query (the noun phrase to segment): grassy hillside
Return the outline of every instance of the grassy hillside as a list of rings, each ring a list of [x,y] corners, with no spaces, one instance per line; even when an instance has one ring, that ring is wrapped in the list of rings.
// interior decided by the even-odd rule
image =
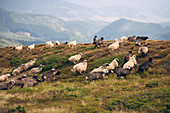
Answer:
[[[34,58],[38,59],[35,65],[44,64],[45,66],[39,76],[53,68],[62,72],[60,80],[51,83],[43,82],[34,87],[22,88],[16,86],[11,89],[13,90],[4,91],[0,91],[0,108],[1,112],[14,111],[25,111],[30,113],[37,112],[39,113],[44,112],[48,113],[51,112],[70,112],[68,113],[76,112],[80,113],[93,112],[120,112],[124,113],[125,112],[135,113],[148,112],[150,113],[163,112],[167,113],[170,112],[170,83],[170,41],[159,41],[149,40],[144,43],[148,44],[149,51],[147,56],[143,57],[137,52],[139,47],[135,46],[133,42],[127,42],[127,44],[120,47],[119,51],[118,51],[111,55],[106,47],[94,49],[92,44],[78,44],[76,48],[71,49],[64,45],[62,45],[52,48],[47,49],[44,44],[36,45],[35,50],[31,51],[27,51],[25,46],[23,51],[13,51],[12,48],[0,48],[0,73],[1,75],[8,72],[10,73],[13,69],[30,60]],[[123,56],[128,53],[129,50],[132,50],[137,57],[138,64],[132,71],[126,80],[119,80],[114,73],[111,73],[102,80],[97,80],[90,83],[86,83],[85,77],[89,74],[91,70],[102,65],[102,64],[111,62],[115,58],[119,58],[119,66],[123,66]],[[74,74],[69,70],[75,65],[67,60],[68,58],[73,55],[80,53],[81,52],[84,54],[80,62],[87,58],[88,62],[88,67],[86,73],[83,75]],[[153,57],[153,62],[154,64],[152,68],[142,74],[137,73],[139,63],[140,64],[146,60],[150,57]],[[21,74],[20,76],[26,74],[30,75],[28,71]],[[18,77],[11,77],[7,82]],[[105,41],[105,45],[109,42],[113,41]]]

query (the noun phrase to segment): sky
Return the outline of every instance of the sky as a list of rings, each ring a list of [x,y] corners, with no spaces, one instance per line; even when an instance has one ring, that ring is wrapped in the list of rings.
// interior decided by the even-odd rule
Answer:
[[[100,20],[105,19],[108,21],[110,21],[121,18],[126,18],[134,20],[149,22],[169,22],[170,20],[170,9],[169,4],[170,6],[170,0],[65,0],[67,1],[71,3],[72,3],[87,7],[92,8],[100,12],[101,13],[105,13],[109,12],[109,15],[102,16],[98,15],[94,15]],[[119,7],[119,9],[115,11],[114,12],[114,7]],[[113,7],[109,9],[111,10],[103,10],[105,9],[110,8],[108,7]],[[122,15],[120,14],[121,12],[122,14]],[[122,6],[122,10],[121,8]],[[127,12],[127,16],[126,14]]]
[[[35,14],[47,14],[52,15],[65,20],[86,20],[103,21],[110,22],[123,18],[139,21],[146,22],[152,22],[156,23],[165,22],[170,22],[170,0],[0,0],[0,8],[3,8],[7,10],[21,12]]]

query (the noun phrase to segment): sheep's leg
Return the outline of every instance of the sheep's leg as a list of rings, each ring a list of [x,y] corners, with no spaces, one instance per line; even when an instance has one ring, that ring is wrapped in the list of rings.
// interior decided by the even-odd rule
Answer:
[[[77,72],[78,74],[83,75],[83,72],[82,74],[80,70],[80,73],[78,70]]]
[[[105,47],[105,46],[102,42],[103,47]]]
[[[113,53],[111,49],[110,48],[109,50],[112,55]]]

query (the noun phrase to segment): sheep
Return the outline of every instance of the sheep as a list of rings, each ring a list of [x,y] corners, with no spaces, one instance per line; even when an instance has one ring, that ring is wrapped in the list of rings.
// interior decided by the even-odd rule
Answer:
[[[114,39],[119,42],[119,44],[125,43],[126,37],[124,36],[119,39]]]
[[[52,70],[48,72],[43,74],[41,77],[42,81],[45,81],[46,80],[48,75],[53,75],[56,70],[54,69],[50,69]]]
[[[76,64],[76,65],[72,67],[74,68],[70,70],[74,73],[76,72],[82,75],[83,75],[87,68],[87,60],[83,60],[85,61],[82,63]],[[82,72],[83,70],[83,74]]]
[[[47,82],[51,82],[60,78],[59,76],[61,73],[60,69],[59,71],[57,71],[54,75],[54,73],[46,75],[47,79]]]
[[[4,83],[0,84],[0,90],[7,90],[12,89],[12,87],[15,82],[13,81],[8,82],[10,83]]]
[[[45,66],[41,64],[39,67],[33,68],[30,70],[30,73],[36,74],[34,73],[40,73],[42,69],[42,68]]]
[[[69,44],[69,48],[70,46],[72,48],[76,46],[76,40],[69,42],[68,46]]]
[[[93,41],[93,46],[95,44],[97,40],[97,36],[94,36]]]
[[[35,57],[33,60],[29,61],[29,62],[24,64],[23,67],[24,71],[25,71],[31,67],[33,66],[37,59]]]
[[[35,44],[31,44],[33,45],[29,45],[27,48],[27,50],[33,50],[35,48]]]
[[[136,61],[136,55],[134,55],[130,58],[130,60],[123,65],[124,70],[125,68],[129,68],[130,69],[130,67],[134,67],[134,65],[136,65],[137,64],[137,61]],[[130,66],[130,67],[129,66]]]
[[[152,59],[153,58],[149,58],[149,60],[139,65],[138,73],[139,72],[143,72],[145,69],[146,71],[151,67],[152,67],[153,64]]]
[[[67,43],[69,42],[66,42],[62,44],[66,45],[69,44]]]
[[[128,66],[130,67],[125,69],[123,68],[117,68],[114,70],[114,74],[115,72],[118,78],[119,76],[121,78],[123,76],[125,80],[126,78],[126,76],[130,74],[130,73],[133,68],[133,67]],[[130,69],[129,70],[129,68],[130,68]]]
[[[2,82],[8,80],[8,77],[10,77],[10,74],[7,74],[0,76],[0,82]]]
[[[112,44],[114,43],[110,42],[108,44],[107,42],[107,47],[111,45]]]
[[[95,39],[94,37],[93,44],[94,45],[95,45],[94,49],[95,48],[97,47],[97,49],[99,44],[100,46],[100,48],[102,44],[104,48],[105,47],[103,43],[104,38],[102,36],[101,39],[97,40],[97,36]]]
[[[147,36],[139,36],[135,39],[138,40],[136,39],[146,40],[150,38]]]
[[[112,44],[108,46],[108,48],[111,53],[112,55],[113,53],[113,51],[117,50],[119,47],[119,43],[116,39],[115,43]]]
[[[19,45],[21,46],[17,45],[13,48],[18,51],[19,51],[23,49],[23,45]]]
[[[130,52],[128,54],[124,56],[124,63],[128,62],[132,56],[132,51],[128,51]]]
[[[138,53],[141,53],[142,55],[146,55],[148,51],[148,48],[146,44],[144,47],[140,47],[138,51]]]
[[[109,65],[110,64],[106,63],[101,66],[92,70],[90,73],[97,72],[102,72],[105,68],[106,70],[108,65],[109,67]]]
[[[21,80],[15,79],[17,80],[11,80],[16,82],[13,84],[16,86],[19,86],[23,84],[23,81]]]
[[[106,67],[109,73],[113,71],[111,70],[114,70],[117,66],[118,68],[118,63],[119,59],[117,58],[116,58],[109,64],[110,65]]]
[[[78,63],[81,58],[81,56],[84,54],[80,53],[77,55],[71,56],[69,59],[69,61],[73,62],[74,64]]]
[[[140,39],[136,39],[135,44],[137,46],[141,46],[142,44],[142,39],[138,38]]]
[[[103,70],[99,72],[95,72],[91,73],[87,76],[86,75],[86,80],[91,82],[92,80],[103,79],[103,77],[104,77],[107,72],[108,74],[108,70],[106,69]]]
[[[54,45],[51,41],[47,41],[46,44],[46,48],[50,48],[54,47]]]
[[[13,70],[12,74],[13,76],[17,76],[19,74],[24,70],[25,64],[23,64],[17,68]]]
[[[57,40],[55,43],[55,45],[60,45],[60,42]]]
[[[34,77],[30,77],[24,78],[22,79],[23,83],[21,86],[21,88],[27,87],[31,87],[36,85],[40,82],[41,82],[38,78],[37,80],[37,76],[32,76]]]
[[[133,37],[128,37],[128,41],[130,42],[134,42],[136,40],[135,37],[136,36],[131,36]]]

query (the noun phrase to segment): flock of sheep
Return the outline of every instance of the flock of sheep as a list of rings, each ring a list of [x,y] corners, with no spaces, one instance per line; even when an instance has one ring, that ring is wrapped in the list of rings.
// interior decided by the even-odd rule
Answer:
[[[86,76],[86,80],[89,81],[100,79],[104,79],[102,78],[108,73],[116,73],[117,77],[123,78],[126,79],[126,76],[129,75],[135,64],[136,65],[137,63],[135,54],[134,56],[130,50],[128,54],[124,56],[124,64],[122,68],[119,67],[118,63],[119,59],[115,58],[112,62],[103,64],[103,65],[99,67],[92,70],[88,76]],[[46,79],[48,83],[49,82],[56,80],[60,78],[59,75],[61,74],[61,70],[57,71],[54,69],[50,70],[52,71],[46,73],[41,76],[41,80],[36,78],[38,76],[28,77],[25,75],[20,78],[13,80],[8,83],[4,83],[0,84],[0,90],[6,90],[11,89],[13,85],[17,85],[15,86],[21,85],[21,88],[25,87],[34,86],[38,84],[38,82],[44,82]],[[37,59],[35,58],[30,61],[20,66],[12,71],[12,75],[15,76],[19,75],[23,72],[29,70],[29,73],[33,74],[40,73],[44,65],[41,64],[39,67],[33,68],[32,68]],[[87,60],[83,60],[85,61],[79,63],[80,60],[83,54],[79,52],[79,54],[71,56],[68,60],[74,63],[75,64],[71,70],[74,74],[77,73],[83,75],[84,73],[87,69]],[[112,54],[119,49],[120,45],[121,44],[125,43],[127,39],[126,39],[125,35],[119,39],[115,39],[114,43],[109,43],[107,44],[109,52]],[[152,58],[149,58],[149,60],[145,62],[140,65],[139,66],[138,72],[144,71],[151,67],[152,67],[153,61],[152,63]],[[128,41],[130,42],[134,42],[135,41],[136,46],[141,46],[142,44],[142,40],[146,40],[149,38],[147,37],[141,37],[139,36],[135,39],[134,35],[133,37],[128,37]],[[104,46],[103,42],[104,38],[102,36],[101,39],[97,40],[97,36],[95,36],[93,40],[93,45],[95,45],[94,48],[98,47]],[[147,45],[142,46],[144,47],[139,47],[139,49],[138,53],[141,53],[142,55],[146,55],[148,51],[148,49]],[[51,48],[55,45],[60,45],[60,41],[56,41],[55,44],[53,42],[49,41],[45,43],[47,48]],[[8,80],[9,75],[11,74],[7,74],[0,76],[0,82]],[[69,45],[68,46],[72,48],[76,46],[76,40],[73,41],[69,43],[68,42],[64,43]],[[27,50],[32,50],[35,48],[35,44],[34,44],[27,47]],[[16,50],[22,50],[23,46],[18,46],[18,45],[13,48]]]

